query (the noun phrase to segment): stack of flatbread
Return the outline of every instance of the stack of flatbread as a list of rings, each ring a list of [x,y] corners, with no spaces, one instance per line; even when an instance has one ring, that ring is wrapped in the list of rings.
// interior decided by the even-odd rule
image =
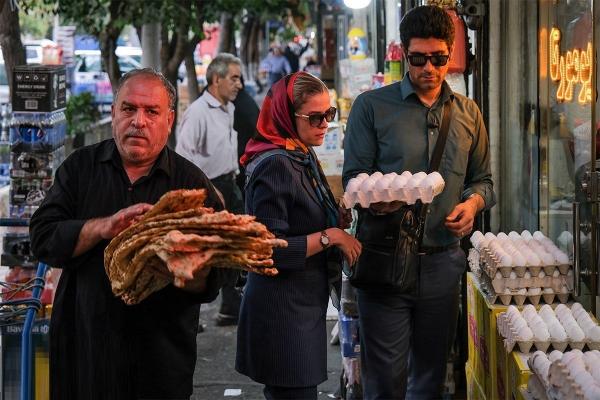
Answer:
[[[105,250],[104,263],[114,294],[121,297],[127,304],[137,304],[152,293],[163,288],[172,282],[179,287],[183,287],[186,281],[194,279],[194,274],[202,268],[211,267],[237,268],[265,275],[275,275],[279,272],[273,267],[272,252],[273,247],[286,247],[288,242],[277,238],[252,216],[246,215],[235,215],[225,211],[216,212],[211,208],[204,208],[203,204],[206,197],[205,189],[198,190],[179,190],[168,192],[145,214],[143,219],[122,232],[111,241]],[[158,272],[166,267],[173,276]]]

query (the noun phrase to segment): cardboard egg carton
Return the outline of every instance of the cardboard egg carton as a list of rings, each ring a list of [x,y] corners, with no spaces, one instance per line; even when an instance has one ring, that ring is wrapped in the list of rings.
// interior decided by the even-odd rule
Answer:
[[[480,256],[482,261],[485,265],[485,271],[491,276],[495,276],[496,272],[499,270],[503,277],[508,278],[513,270],[517,276],[517,277],[522,278],[528,270],[532,276],[538,276],[541,270],[543,270],[547,276],[551,276],[557,268],[561,275],[566,275],[571,268],[571,264],[555,264],[535,266],[507,266],[501,265],[499,260],[495,256],[489,248],[485,247],[480,250]]]
[[[521,307],[527,300],[536,307],[542,299],[547,304],[552,304],[556,300],[562,303],[567,303],[573,290],[572,282],[567,277],[562,275],[557,278],[552,277],[539,278],[532,278],[528,280],[524,278],[518,279],[504,279],[506,278],[494,279],[490,278],[487,274],[483,273],[480,276],[481,286],[489,302],[494,304],[498,301],[507,306],[513,303]],[[520,293],[524,289],[530,288],[551,289],[550,294],[548,291],[537,294]],[[568,292],[566,293],[560,292],[563,284],[567,286]],[[540,280],[544,280],[547,278],[550,280],[540,282]],[[544,284],[545,286],[538,286]]]
[[[600,350],[600,342],[594,341],[590,338],[586,337],[581,341],[576,341],[567,337],[567,340],[558,340],[552,337],[548,340],[544,341],[532,339],[533,340],[525,340],[519,336],[517,330],[510,322],[506,313],[501,313],[497,315],[497,327],[498,331],[503,338],[504,346],[507,352],[511,352],[517,344],[520,351],[524,353],[529,353],[532,349],[532,347],[543,352],[548,352],[550,347],[554,350],[564,352],[568,349],[572,350],[577,349],[582,351],[586,348],[590,350]]]
[[[529,377],[527,385],[527,389],[532,398],[536,400],[551,400],[548,396],[546,386],[542,383],[540,378],[534,373]],[[530,368],[531,370],[531,365]]]
[[[548,374],[548,380],[550,387],[548,388],[548,392],[553,398],[562,399],[585,400],[583,391],[579,384],[575,382],[574,378],[570,374],[569,370],[566,365],[563,364],[559,359],[551,364]]]

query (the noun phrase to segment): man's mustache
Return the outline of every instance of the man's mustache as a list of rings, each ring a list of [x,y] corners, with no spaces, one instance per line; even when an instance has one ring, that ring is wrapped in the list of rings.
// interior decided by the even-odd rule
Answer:
[[[130,130],[125,133],[125,137],[127,138],[131,137],[142,138],[147,138],[146,134],[141,130]]]

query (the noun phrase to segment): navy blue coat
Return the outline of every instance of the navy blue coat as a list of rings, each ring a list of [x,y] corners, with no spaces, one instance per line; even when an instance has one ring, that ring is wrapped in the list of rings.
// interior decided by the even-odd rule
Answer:
[[[327,267],[325,251],[306,259],[307,235],[326,229],[326,215],[311,184],[308,173],[301,164],[282,155],[274,155],[264,160],[256,169],[252,180],[246,189],[246,212],[253,215],[271,231],[288,242],[288,248],[274,250],[273,260],[280,274],[270,277],[250,273],[243,297],[238,328],[236,370],[262,384],[289,387],[301,387],[318,385],[327,379],[326,353],[327,336],[325,319],[328,301]]]

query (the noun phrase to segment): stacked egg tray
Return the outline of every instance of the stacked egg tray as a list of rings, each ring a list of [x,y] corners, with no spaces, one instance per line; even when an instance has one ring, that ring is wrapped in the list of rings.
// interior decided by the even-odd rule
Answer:
[[[344,205],[348,208],[352,208],[357,204],[364,208],[369,207],[371,203],[400,201],[409,204],[413,204],[418,200],[424,203],[431,203],[434,197],[443,191],[445,184],[444,180],[438,172],[433,172],[429,174],[422,172],[415,173],[414,176],[410,171],[405,171],[399,175],[394,172],[385,175],[378,171],[370,175],[362,173],[349,180],[343,198]]]
[[[529,353],[534,345],[537,351],[547,352],[550,347],[563,353],[567,348],[579,350],[586,348],[592,350],[600,350],[600,327],[596,323],[579,303],[574,303],[570,309],[561,303],[554,309],[548,305],[542,306],[538,312],[533,305],[526,305],[521,313],[515,306],[509,306],[506,312],[497,315],[497,328],[499,333],[503,338],[504,348],[510,353],[516,345],[522,353]]]
[[[563,353],[556,350],[549,354],[539,351],[535,352],[528,360],[528,365],[533,373],[528,382],[528,390],[532,398],[539,400],[593,400],[600,399],[600,351],[596,350],[584,352],[577,350],[573,350]]]
[[[527,272],[520,278],[513,270],[510,277],[500,276],[498,270],[492,279],[485,271],[479,277],[482,288],[489,302],[493,304],[499,301],[504,305],[509,305],[513,303],[519,306],[524,305],[527,300],[536,307],[542,299],[547,304],[552,304],[557,300],[561,303],[567,303],[573,290],[573,275],[570,268],[565,275],[556,273],[558,269],[554,267],[544,266],[535,278]],[[551,275],[547,276],[544,270],[554,268]]]
[[[471,241],[479,256],[477,262],[479,267],[474,267],[475,257],[469,261],[472,270],[477,272],[488,300],[492,303],[500,302],[504,305],[514,303],[521,307],[527,300],[537,306],[542,298],[547,304],[551,304],[558,299],[562,304],[567,302],[573,290],[573,273],[567,255],[539,231],[532,234],[525,230],[521,235],[515,232],[495,234],[489,233],[483,234],[478,231],[471,236]]]

